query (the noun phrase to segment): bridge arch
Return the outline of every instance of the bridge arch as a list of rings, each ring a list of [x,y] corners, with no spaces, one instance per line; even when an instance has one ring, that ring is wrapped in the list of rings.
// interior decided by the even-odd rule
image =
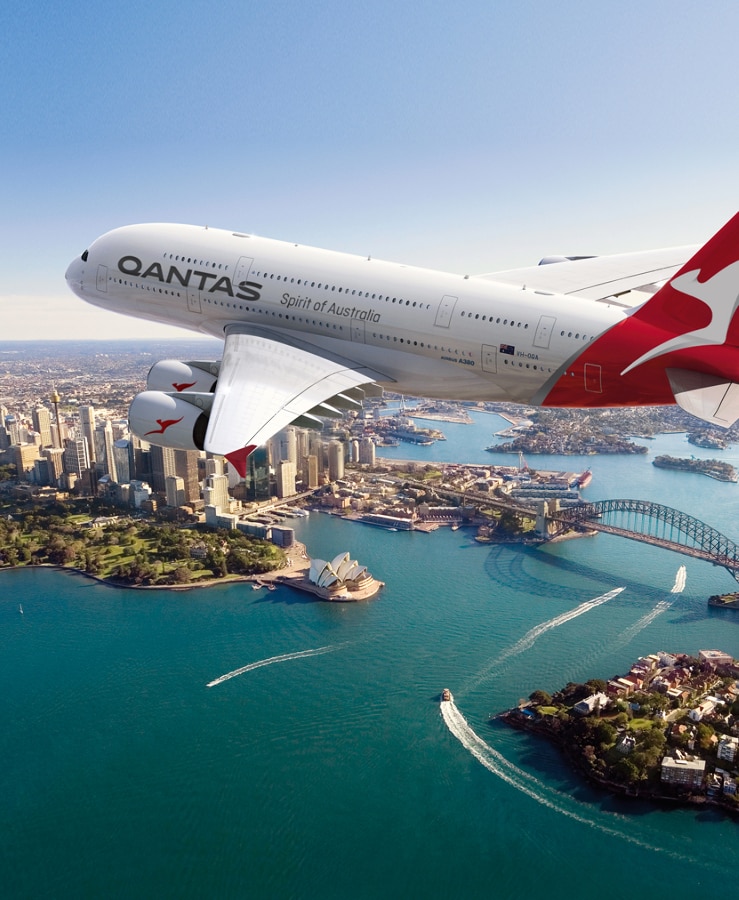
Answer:
[[[739,581],[739,546],[720,532],[698,519],[679,510],[649,501],[629,499],[613,499],[586,503],[553,513],[552,518],[564,526],[581,525],[660,546],[695,557],[705,559],[725,568]]]

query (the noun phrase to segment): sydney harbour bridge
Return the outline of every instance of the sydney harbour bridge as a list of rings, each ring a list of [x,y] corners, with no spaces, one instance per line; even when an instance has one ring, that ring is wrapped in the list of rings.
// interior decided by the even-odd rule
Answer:
[[[739,581],[739,547],[723,534],[705,523],[681,511],[651,501],[628,499],[612,499],[594,502],[585,502],[571,508],[559,509],[549,507],[543,519],[539,517],[537,528],[541,534],[544,527],[549,538],[574,528],[609,533],[677,552],[724,567]]]

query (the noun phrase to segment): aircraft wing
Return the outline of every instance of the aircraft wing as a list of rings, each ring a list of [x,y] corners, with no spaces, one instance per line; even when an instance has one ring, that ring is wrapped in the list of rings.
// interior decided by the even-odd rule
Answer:
[[[692,257],[698,248],[691,246],[684,246],[659,250],[647,251],[563,261],[549,264],[485,274],[478,277],[529,289],[575,296],[599,301],[669,279]]]
[[[206,451],[226,456],[241,448],[258,446],[295,420],[306,417],[336,414],[336,409],[320,405],[338,396],[337,403],[346,405],[361,395],[357,388],[378,380],[389,381],[387,377],[310,344],[269,329],[239,325],[227,328],[224,351],[204,444]]]

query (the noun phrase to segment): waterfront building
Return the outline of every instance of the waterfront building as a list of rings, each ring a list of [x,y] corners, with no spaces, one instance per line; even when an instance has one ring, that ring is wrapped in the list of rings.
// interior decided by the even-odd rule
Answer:
[[[294,529],[288,527],[272,525],[271,530],[271,542],[277,546],[286,549],[292,547],[295,540]]]
[[[730,666],[734,662],[733,657],[729,654],[719,650],[700,650],[698,654],[699,660],[707,664],[713,668],[720,666]]]
[[[701,759],[695,760],[675,759],[671,757],[664,757],[661,766],[661,780],[663,784],[669,784],[690,789],[700,787],[704,779],[706,762]]]
[[[610,704],[610,700],[607,695],[601,692],[598,692],[582,700],[575,704],[572,711],[582,716],[589,715],[598,710],[604,709]]]
[[[739,746],[739,739],[736,737],[726,737],[719,741],[717,748],[717,757],[718,759],[733,763],[736,757]]]

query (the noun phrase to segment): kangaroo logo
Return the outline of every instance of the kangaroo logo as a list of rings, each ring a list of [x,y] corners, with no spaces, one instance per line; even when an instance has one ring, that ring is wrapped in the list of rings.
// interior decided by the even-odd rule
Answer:
[[[700,270],[694,270],[675,277],[670,284],[675,290],[701,301],[707,305],[711,312],[711,322],[706,326],[674,337],[660,344],[641,356],[622,371],[623,375],[645,362],[670,352],[694,347],[724,344],[739,303],[739,261],[735,261],[718,272],[704,283],[699,282]],[[726,298],[734,296],[732,306],[727,305]]]
[[[146,432],[144,436],[155,434],[164,434],[167,429],[173,425],[179,423],[185,417],[183,416],[178,419],[170,420],[165,420],[159,419],[155,420],[160,427],[160,428]]]

